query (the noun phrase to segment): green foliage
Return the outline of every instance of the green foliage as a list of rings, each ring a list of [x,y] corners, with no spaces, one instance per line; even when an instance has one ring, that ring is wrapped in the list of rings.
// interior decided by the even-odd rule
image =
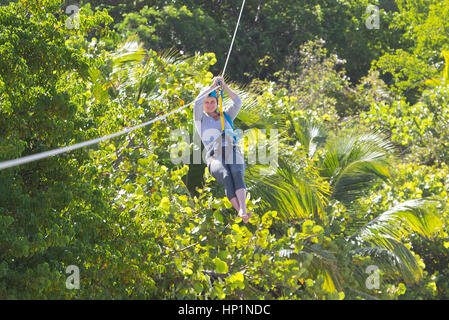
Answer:
[[[255,166],[251,168],[249,180],[254,186],[255,195],[261,197],[265,205],[279,212],[284,220],[313,218],[324,222],[326,218],[324,209],[327,201],[327,196],[330,193],[328,184],[320,177],[316,168],[314,168],[312,163],[306,164],[299,168],[295,168],[295,165],[289,164],[286,160],[279,158],[278,163],[278,167],[270,172],[270,168],[266,169],[260,166]]]
[[[347,68],[349,75],[355,82],[369,69],[372,59],[380,57],[383,52],[383,43],[387,42],[394,47],[397,42],[397,33],[387,27],[391,22],[395,5],[388,1],[381,1],[382,29],[370,30],[364,25],[367,18],[366,10],[370,1],[329,1],[317,0],[311,1],[283,0],[269,1],[247,0],[235,45],[238,49],[238,54],[230,56],[229,71],[235,80],[248,83],[254,78],[266,80],[274,80],[273,74],[289,65],[297,54],[297,48],[305,42],[318,37],[326,40],[328,50],[336,50],[339,56],[344,57],[348,62]],[[240,9],[241,1],[215,2],[192,0],[175,3],[168,1],[133,2],[125,1],[122,5],[113,6],[93,0],[93,6],[101,8],[109,7],[115,19],[117,30],[126,37],[131,34],[137,34],[145,43],[146,47],[154,50],[175,48],[191,55],[197,52],[215,52],[220,61],[224,57],[234,30],[236,19]],[[220,71],[222,64],[212,68],[214,74]]]
[[[318,118],[332,122],[336,120],[335,116],[331,113],[336,111],[341,116],[351,112],[350,108],[354,105],[348,78],[345,73],[344,69],[337,71],[346,61],[339,59],[337,55],[333,54],[329,55],[327,50],[324,48],[325,40],[310,41],[301,46],[294,56],[288,58],[286,68],[276,73],[279,77],[279,82],[282,87],[286,88],[289,94],[295,96],[298,104],[296,108],[306,110],[313,113],[306,116],[309,117]],[[323,117],[323,113],[329,114],[329,118]]]
[[[349,203],[377,178],[387,180],[391,179],[389,167],[388,155],[392,148],[389,142],[379,134],[367,133],[362,133],[354,131],[345,136],[333,138],[327,145],[320,167],[322,170],[322,176],[328,178],[332,187],[333,195],[337,200]]]
[[[449,41],[448,37],[449,25],[447,18],[449,11],[449,2],[436,0],[423,0],[411,2],[402,0],[396,0],[399,10],[395,14],[394,19],[390,27],[403,31],[401,42],[404,44],[401,47],[386,53],[377,61],[376,65],[384,72],[391,74],[394,85],[400,92],[404,92],[408,98],[416,99],[419,95],[415,91],[421,91],[426,80],[435,78],[441,65],[441,58],[440,54],[441,50],[448,50],[448,45]]]
[[[446,102],[448,95],[448,88],[440,85],[439,87],[431,88],[424,90],[419,100],[414,104],[407,103],[404,97],[396,100],[381,100],[377,102],[373,102],[369,110],[360,114],[360,121],[372,130],[382,130],[391,134],[391,139],[402,152],[405,156],[419,162],[429,164],[447,162],[449,159],[447,152],[448,130],[447,126],[448,122],[448,108]]]
[[[234,80],[252,81],[249,87],[230,82],[244,103],[236,123],[239,128],[251,129],[241,143],[246,155],[259,147],[268,147],[268,129],[279,129],[279,156],[275,165],[248,164],[246,180],[248,186],[247,207],[254,214],[245,225],[208,171],[195,174],[192,166],[172,163],[170,155],[179,146],[170,138],[173,128],[193,132],[191,109],[187,109],[162,121],[89,148],[0,171],[0,299],[448,299],[448,157],[447,62],[443,68],[440,52],[447,61],[446,21],[447,1],[381,1],[382,29],[369,31],[364,25],[368,1],[254,1],[249,0],[229,67]],[[148,121],[193,100],[221,67],[239,8],[231,2],[184,1],[182,5],[166,1],[91,1],[80,9],[79,28],[68,29],[64,3],[58,0],[16,1],[0,8],[0,161],[35,153],[105,135]],[[68,265],[80,267],[80,290],[66,289]],[[393,75],[393,85],[386,84],[375,69],[364,75],[372,60],[385,53],[375,64]],[[367,267],[375,265],[381,270],[379,288],[369,289]],[[347,76],[362,80],[355,87]],[[115,31],[108,28],[114,20]]]
[[[63,27],[65,19],[55,17],[62,12],[61,1],[43,1],[27,2],[22,1],[0,8],[0,49],[2,57],[0,61],[0,120],[1,124],[0,143],[2,152],[1,159],[4,160],[49,149],[87,138],[92,126],[86,120],[85,110],[81,109],[78,93],[83,90],[84,82],[87,77],[88,59],[64,44],[69,31]],[[87,154],[84,150],[74,153],[75,159],[70,162],[70,157],[64,156],[0,172],[1,187],[3,196],[0,200],[2,227],[0,239],[2,250],[1,258],[2,272],[1,290],[2,298],[55,298],[60,296],[64,266],[76,262],[76,256],[65,250],[76,235],[77,226],[73,225],[67,209],[76,198],[83,197],[95,199],[95,188],[81,182],[78,170],[79,163],[86,161]],[[89,18],[101,21],[103,17],[99,14]],[[92,207],[99,206],[93,201]]]
[[[220,48],[220,51],[214,50],[217,56],[223,56],[229,45],[226,41],[227,39],[224,27],[218,23],[211,17],[206,14],[199,8],[190,11],[186,6],[178,7],[173,5],[165,6],[161,9],[146,6],[138,13],[131,12],[125,15],[123,21],[116,25],[118,31],[124,37],[135,34],[144,42],[146,47],[159,51],[164,49],[175,48],[180,51],[191,54],[197,52],[199,48]],[[167,47],[167,43],[172,45]]]
[[[421,279],[423,275],[417,260],[413,254],[405,245],[401,243],[404,236],[411,233],[430,238],[442,228],[442,222],[436,213],[435,206],[431,206],[425,200],[417,199],[404,202],[379,215],[350,237],[355,239],[358,246],[367,246],[360,249],[353,250],[355,254],[362,255],[369,255],[375,259],[379,259],[379,265],[382,265],[384,269],[397,269],[407,282],[415,282]]]
[[[441,76],[441,79],[435,79],[427,80],[424,84],[431,86],[448,86],[449,84],[449,51],[443,50],[442,53],[443,56],[445,61],[445,66]]]

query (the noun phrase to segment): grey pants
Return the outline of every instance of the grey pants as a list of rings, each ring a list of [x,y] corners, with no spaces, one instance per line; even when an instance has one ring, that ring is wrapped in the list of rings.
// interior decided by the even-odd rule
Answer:
[[[224,156],[212,156],[208,159],[208,167],[209,171],[214,178],[225,187],[225,193],[228,199],[230,200],[236,197],[235,191],[246,187],[244,180],[245,165],[244,163],[238,164],[236,158],[236,153],[235,149],[231,149],[233,154],[233,159],[232,163],[227,163],[224,158]],[[225,151],[223,147],[223,155]]]

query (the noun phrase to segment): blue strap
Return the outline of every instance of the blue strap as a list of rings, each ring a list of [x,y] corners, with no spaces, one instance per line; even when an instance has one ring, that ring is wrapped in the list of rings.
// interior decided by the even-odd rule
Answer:
[[[237,142],[240,138],[238,131],[235,130],[235,128],[232,120],[226,112],[223,112],[223,114],[226,119],[232,128],[233,131],[231,135],[234,137],[234,141]],[[235,133],[237,132],[237,134]],[[226,130],[225,131],[226,133]]]

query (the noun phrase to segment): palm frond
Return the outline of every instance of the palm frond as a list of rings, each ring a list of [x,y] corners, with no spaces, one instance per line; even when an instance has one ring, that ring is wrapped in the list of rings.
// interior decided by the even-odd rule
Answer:
[[[307,260],[306,255],[311,255],[312,257],[310,264],[307,269],[313,278],[315,278],[322,274],[324,281],[324,287],[327,291],[332,292],[343,289],[341,285],[342,281],[338,266],[338,262],[333,252],[323,249],[317,244],[312,244],[305,242],[302,251],[298,253],[291,249],[283,249],[278,252],[279,256],[291,259],[296,259],[299,261],[303,261]]]
[[[281,131],[285,129],[285,123],[286,121],[284,116],[278,113],[273,113],[271,114],[263,111],[257,100],[254,96],[249,93],[243,93],[243,92],[238,94],[242,99],[242,104],[243,106],[239,113],[238,120],[247,128],[253,128],[266,129],[275,128]]]
[[[122,68],[126,64],[134,64],[142,62],[146,55],[146,51],[140,43],[136,41],[128,41],[123,44],[114,52],[111,55],[112,60],[114,65],[114,69],[118,69]]]
[[[313,120],[301,119],[294,121],[290,114],[290,119],[293,124],[294,131],[298,140],[305,149],[308,150],[308,157],[312,159],[321,143],[323,143],[326,139],[326,134],[324,130],[320,124]]]
[[[321,163],[322,176],[328,178],[333,190],[333,196],[340,201],[354,200],[359,195],[378,178],[386,180],[392,179],[388,168],[389,164],[387,157],[392,149],[391,144],[378,133],[359,133],[353,132],[346,136],[336,136],[327,144],[325,156]]]
[[[142,44],[134,40],[130,40],[125,42],[117,48],[117,50],[110,54],[113,68],[107,80],[113,85],[116,92],[122,96],[129,96],[129,92],[134,92],[134,89],[140,81],[140,70],[146,57],[146,50],[143,48]]]
[[[412,199],[399,204],[389,210],[384,212],[364,226],[364,227],[355,234],[356,237],[360,239],[367,239],[376,234],[380,234],[387,235],[399,240],[403,235],[409,232],[414,232],[424,237],[430,237],[442,226],[442,222],[436,212],[436,206],[439,202],[437,200],[421,199]]]
[[[390,278],[401,278],[408,283],[413,283],[422,278],[423,273],[416,258],[408,248],[402,243],[391,237],[385,236],[381,236],[362,243],[365,246],[354,250],[350,253],[362,256],[370,256],[373,262],[380,269],[387,274],[390,273]]]
[[[251,192],[262,199],[262,206],[278,211],[281,217],[286,220],[295,219],[305,219],[310,218],[322,221],[326,221],[325,208],[327,201],[327,197],[329,190],[326,183],[317,175],[313,177],[309,177],[303,172],[294,168],[294,166],[286,161],[282,157],[278,157],[278,167],[270,171],[263,171],[264,167],[259,165],[249,168],[247,178],[250,185]]]
[[[267,129],[274,128],[283,131],[287,129],[286,120],[287,122],[287,116],[280,112],[271,112],[271,108],[267,106],[261,101],[261,94],[263,93],[258,90],[250,89],[249,86],[243,86],[234,91],[239,95],[242,100],[242,108],[239,113],[238,119],[239,119],[245,128],[252,128]]]
[[[375,218],[351,236],[358,248],[354,250],[354,253],[371,256],[377,259],[385,265],[388,265],[397,270],[406,281],[411,282],[415,282],[422,277],[422,272],[415,257],[407,247],[402,243],[403,237],[413,232],[425,237],[432,237],[442,226],[442,222],[437,213],[437,206],[438,201],[423,199],[412,199],[399,204]]]
[[[313,256],[309,270],[314,277],[321,275],[324,277],[324,288],[330,292],[334,292],[336,290],[342,290],[342,282],[343,280],[339,271],[338,262],[333,252],[323,249],[317,244],[311,244],[305,243],[303,250],[306,253],[311,253]]]

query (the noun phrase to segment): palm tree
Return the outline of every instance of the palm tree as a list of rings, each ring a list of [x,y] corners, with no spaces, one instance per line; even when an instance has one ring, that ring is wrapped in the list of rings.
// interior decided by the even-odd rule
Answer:
[[[288,116],[280,115],[269,117],[259,112],[254,96],[240,89],[239,93],[245,106],[239,115],[238,126],[242,128],[267,128],[275,123],[283,130],[289,130],[293,141],[297,141],[301,144],[303,152],[298,152],[295,156],[302,155],[302,159],[282,154],[275,169],[259,165],[249,167],[247,177],[249,189],[253,196],[262,198],[262,206],[277,211],[282,219],[288,224],[299,220],[312,219],[323,225],[326,233],[330,236],[333,225],[343,222],[333,217],[329,217],[330,202],[337,200],[351,208],[351,204],[379,179],[389,182],[392,178],[389,170],[392,147],[380,133],[353,132],[328,138],[327,134],[318,123],[304,120],[294,121],[290,117],[291,129],[287,124]],[[425,237],[430,237],[442,225],[437,213],[436,201],[424,199],[414,199],[394,206],[371,220],[354,215],[347,225],[344,252],[348,252],[348,260],[360,256],[370,256],[372,260],[392,277],[400,277],[409,282],[415,282],[422,277],[422,271],[416,258],[404,243],[404,239],[413,232]],[[147,54],[138,43],[130,41],[124,44],[111,55],[112,71],[106,76],[96,71],[90,72],[94,84],[92,91],[98,100],[107,99],[101,93],[111,87],[118,100],[128,97],[129,103],[136,104],[144,94],[146,98],[154,96],[158,101],[161,97],[157,94],[157,85],[152,79],[153,62],[145,59]],[[325,284],[329,291],[343,288],[340,262],[335,252],[321,248],[319,244],[306,242],[302,251],[297,255],[297,259],[303,259],[305,254],[313,254],[309,272],[313,277],[324,275]],[[164,62],[175,64],[184,61],[172,51],[158,56]],[[361,284],[366,276],[362,268],[354,264],[354,274]],[[256,130],[258,133],[248,139],[253,139],[262,132]],[[285,255],[296,255],[293,252],[284,252]],[[253,140],[247,144],[255,144]]]
[[[389,161],[387,158],[392,150],[392,145],[378,133],[360,133],[354,132],[343,136],[338,136],[329,141],[326,147],[325,155],[321,162],[320,167],[323,177],[327,178],[332,186],[333,196],[337,200],[346,202],[348,204],[358,196],[378,178],[388,181],[391,177],[389,170]]]
[[[296,167],[281,156],[278,161],[278,166],[272,174],[267,174],[259,164],[248,169],[247,181],[250,186],[249,190],[254,196],[262,198],[262,208],[276,210],[285,221],[312,218],[324,222],[326,219],[325,208],[328,201],[327,197],[330,193],[328,184],[318,174],[317,170],[307,172]]]
[[[396,205],[371,220],[362,219],[354,213],[348,221],[328,217],[331,201],[337,200],[345,204],[351,210],[353,202],[379,179],[389,182],[392,178],[389,170],[392,147],[380,133],[352,132],[327,139],[323,129],[316,123],[303,120],[293,125],[294,138],[300,142],[304,149],[304,158],[292,160],[280,157],[279,166],[272,174],[264,176],[259,174],[260,166],[256,166],[248,170],[252,194],[263,199],[262,204],[267,208],[278,211],[286,223],[291,223],[298,219],[312,219],[325,225],[325,234],[331,236],[333,225],[343,223],[348,225],[343,252],[347,252],[350,261],[357,256],[370,256],[373,262],[391,277],[400,277],[409,283],[418,281],[422,276],[422,271],[418,264],[417,259],[404,243],[404,239],[413,232],[425,237],[431,237],[441,226],[441,221],[437,214],[436,201],[421,199],[410,200]],[[315,276],[320,274],[324,275],[326,287],[331,291],[335,289],[342,289],[342,277],[339,272],[340,264],[334,252],[322,249],[319,245],[306,242],[303,252],[313,254],[310,273]],[[366,275],[359,265],[354,264],[354,275],[362,287]],[[315,163],[316,169],[298,167],[297,163],[309,161]],[[296,255],[299,260],[302,255]]]
[[[437,211],[439,201],[423,199],[414,199],[397,204],[390,209],[382,213],[359,229],[354,232],[347,240],[352,248],[351,255],[370,256],[377,266],[387,271],[396,272],[401,275],[407,283],[412,283],[417,281],[422,278],[422,269],[418,266],[417,259],[403,243],[403,239],[413,232],[423,237],[431,237],[436,231],[442,227],[442,222],[439,217]]]

